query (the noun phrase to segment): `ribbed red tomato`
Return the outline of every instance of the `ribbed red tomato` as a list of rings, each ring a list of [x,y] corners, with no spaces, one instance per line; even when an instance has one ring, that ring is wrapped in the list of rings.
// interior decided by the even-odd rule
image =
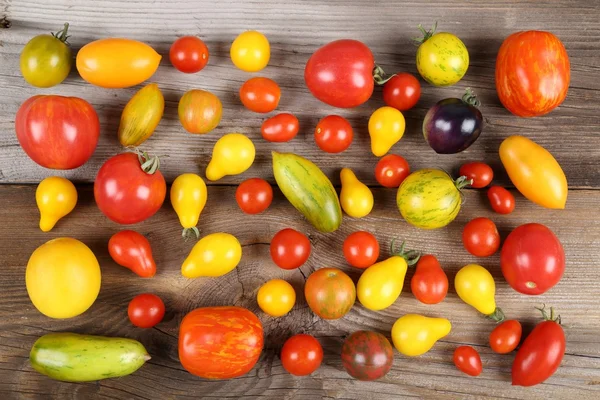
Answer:
[[[356,331],[349,336],[344,342],[341,355],[343,368],[353,377],[362,381],[370,381],[378,379],[386,375],[392,367],[393,361],[393,349],[388,339],[380,333],[372,331]]]
[[[110,239],[108,245],[109,254],[114,261],[118,264],[129,269],[141,277],[148,278],[153,277],[156,272],[156,264],[153,258],[149,240],[141,234],[131,230],[123,230],[114,234]]]

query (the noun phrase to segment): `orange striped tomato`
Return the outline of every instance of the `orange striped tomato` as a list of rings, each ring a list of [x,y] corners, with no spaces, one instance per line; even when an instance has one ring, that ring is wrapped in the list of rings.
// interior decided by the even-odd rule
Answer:
[[[356,296],[356,288],[351,278],[341,270],[334,268],[322,268],[312,273],[308,278],[305,284],[305,298],[310,308],[315,314],[324,319],[337,319],[342,317],[349,312],[355,302]]]

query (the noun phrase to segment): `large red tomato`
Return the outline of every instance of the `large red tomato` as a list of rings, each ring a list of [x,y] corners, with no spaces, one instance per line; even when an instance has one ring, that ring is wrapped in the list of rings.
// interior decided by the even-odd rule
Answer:
[[[204,378],[213,379],[227,379],[241,376],[249,372],[254,366],[258,360],[263,347],[263,329],[260,321],[256,315],[247,309],[239,307],[206,307],[193,310],[184,317],[180,325],[178,345],[180,363],[191,374]]]
[[[110,219],[121,224],[133,224],[143,221],[156,213],[163,204],[166,193],[166,183],[164,177],[154,164],[145,162],[145,158],[132,153],[124,153],[112,157],[105,162],[98,172],[94,185],[94,194],[96,202],[101,211]],[[144,161],[144,170],[141,166]],[[159,162],[155,158],[154,163]]]
[[[317,315],[324,319],[337,319],[343,317],[351,308],[354,305],[356,297],[356,288],[351,278],[341,270],[334,268],[322,268],[312,273],[305,282],[305,297],[310,309]]]
[[[556,36],[549,32],[539,31],[524,31],[514,33],[504,40],[498,54],[496,64],[496,87],[499,98],[503,105],[513,114],[523,117],[531,117],[547,114],[563,102],[567,94],[570,81],[570,64],[568,55],[562,43]]]
[[[91,157],[95,150],[98,141],[100,129],[98,117],[93,107],[86,101],[79,98],[54,95],[38,95],[30,98],[23,103],[17,113],[15,120],[15,128],[18,140],[23,149],[30,158],[38,164],[44,167],[54,169],[73,169],[81,166]]]
[[[366,381],[370,381],[378,379],[386,375],[389,371],[393,363],[393,349],[389,341],[386,337],[379,333],[371,331],[356,331],[347,338],[343,344],[341,357],[343,366],[349,375],[359,380]]]
[[[306,64],[304,76],[307,87],[316,98],[329,105],[342,108],[351,108],[361,105],[371,97],[374,86],[373,72],[375,64],[373,56],[369,48],[360,41],[345,39],[331,42],[315,51]]]

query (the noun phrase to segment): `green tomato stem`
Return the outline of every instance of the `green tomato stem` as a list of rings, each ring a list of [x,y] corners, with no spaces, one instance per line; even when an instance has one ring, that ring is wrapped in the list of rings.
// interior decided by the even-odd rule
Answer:
[[[473,180],[471,179],[469,180],[466,176],[462,176],[455,180],[455,185],[456,187],[459,191],[466,187],[473,184]]]
[[[51,33],[53,37],[54,37],[64,43],[68,44],[67,40],[71,36],[67,35],[69,24],[67,21],[64,25],[63,29],[55,33]]]
[[[502,310],[503,309],[501,309],[497,307],[492,314],[487,315],[486,317],[496,322],[497,323],[499,323],[505,320],[505,316]]]
[[[470,87],[468,88],[467,88],[465,93],[462,98],[462,101],[467,104],[476,107],[480,107],[481,103],[475,94]]]
[[[404,258],[406,261],[408,266],[412,266],[416,264],[421,257],[421,253],[415,250],[405,250],[405,241],[402,242],[400,249],[396,249],[395,243],[396,239],[393,237],[390,247],[390,252],[392,256],[398,256]]]
[[[560,315],[555,315],[554,307],[550,307],[550,312],[549,316],[545,308],[545,304],[543,304],[541,308],[535,307],[535,309],[539,310],[542,314],[543,317],[545,321],[552,321],[561,324],[561,319]]]
[[[197,227],[193,227],[191,228],[184,228],[182,232],[182,237],[186,240],[193,238],[197,239],[200,237],[200,233],[198,228]]]
[[[426,31],[420,23],[418,26],[418,28],[423,36],[424,37],[419,37],[413,38],[413,39],[415,43],[420,45],[426,41],[435,34],[437,27],[437,20],[430,31]]]
[[[373,78],[376,84],[379,85],[383,85],[396,75],[397,74],[394,74],[388,77],[385,76],[385,72],[382,67],[378,66],[380,65],[375,64],[375,66],[373,70]]]

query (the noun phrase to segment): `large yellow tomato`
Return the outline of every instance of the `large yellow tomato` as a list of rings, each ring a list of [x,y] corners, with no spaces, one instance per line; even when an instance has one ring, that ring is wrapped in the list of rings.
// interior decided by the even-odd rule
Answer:
[[[450,321],[444,318],[432,318],[416,314],[407,314],[397,320],[394,324],[392,328],[391,334],[394,346],[402,354],[408,356],[419,356],[429,351],[437,341],[450,333],[451,329],[451,325]]]
[[[94,254],[84,243],[72,238],[58,238],[49,241],[37,248],[32,254],[26,267],[26,285],[29,296],[35,307],[46,316],[53,318],[71,318],[84,312],[93,304],[99,293],[101,282],[101,273],[99,264]]]
[[[371,140],[371,149],[373,154],[378,157],[385,155],[391,148],[395,144],[402,138],[405,130],[405,119],[402,113],[393,107],[384,106],[373,112],[368,121],[368,130]]]
[[[191,173],[187,173],[178,176],[173,182],[170,192],[170,199],[173,207],[179,218],[181,224],[184,229],[182,234],[185,238],[190,229],[195,233],[198,238],[199,232],[196,226],[200,215],[204,208],[207,200],[207,188],[203,179],[198,175]]]
[[[272,279],[261,286],[257,295],[257,302],[262,311],[271,316],[276,317],[280,317],[287,314],[293,307],[295,303],[296,297],[294,289],[287,281],[279,279]]]
[[[240,34],[233,42],[230,51],[230,56],[235,66],[240,69],[247,72],[257,72],[266,67],[270,59],[270,45],[266,36],[259,32],[255,31],[247,31]]]
[[[60,219],[70,213],[74,208],[77,202],[78,197],[77,192],[75,187],[68,179],[55,176],[50,176],[41,181],[36,190],[36,202],[41,215],[39,226],[43,232],[47,232],[51,230]]]
[[[183,276],[187,278],[208,277],[216,277],[224,275],[228,273],[236,267],[241,260],[242,252],[241,244],[236,237],[228,233],[214,233],[204,237],[195,244],[190,253],[182,265],[181,271]]]
[[[460,269],[455,278],[455,288],[459,298],[467,304],[470,305],[486,316],[499,322],[504,319],[502,310],[496,307],[495,296],[495,283],[493,278],[489,271],[480,265],[474,264],[469,264]]]

